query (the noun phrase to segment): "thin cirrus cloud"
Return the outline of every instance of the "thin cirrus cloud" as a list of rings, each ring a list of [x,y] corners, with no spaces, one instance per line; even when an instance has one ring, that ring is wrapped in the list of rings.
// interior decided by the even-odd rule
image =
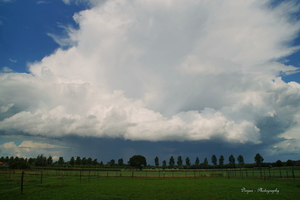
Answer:
[[[70,28],[67,39],[52,35],[56,42],[65,45],[69,42],[70,48],[60,48],[40,61],[28,65],[29,74],[19,73],[4,73],[0,74],[1,108],[1,116],[0,129],[10,134],[14,131],[20,131],[32,135],[42,135],[48,137],[80,136],[121,138],[131,140],[164,141],[191,141],[220,139],[229,143],[247,143],[260,144],[268,141],[267,137],[293,139],[295,145],[299,144],[299,139],[288,134],[290,130],[298,129],[300,85],[294,82],[285,83],[278,75],[297,73],[297,68],[275,61],[296,52],[299,48],[290,46],[290,42],[298,36],[300,22],[293,20],[289,17],[300,8],[294,1],[285,2],[275,7],[270,6],[270,1],[241,1],[237,0],[225,1],[124,1],[112,0],[99,3],[90,0],[91,8],[75,14],[73,18],[79,25],[78,31]],[[63,1],[68,4],[73,1]]]

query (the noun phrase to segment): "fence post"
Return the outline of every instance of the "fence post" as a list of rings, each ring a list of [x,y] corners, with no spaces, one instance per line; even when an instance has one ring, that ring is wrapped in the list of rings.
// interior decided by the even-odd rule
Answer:
[[[42,183],[43,175],[43,171],[41,171],[41,185]]]
[[[294,181],[295,181],[294,170],[294,165],[292,168],[292,172]]]
[[[21,180],[21,195],[23,192],[23,184],[24,180],[23,182],[24,178],[24,171],[22,171]]]
[[[280,172],[280,177],[282,180],[281,168],[279,168]]]
[[[88,181],[90,181],[90,169],[89,172]]]
[[[64,170],[62,173],[62,186],[64,186]]]
[[[80,171],[80,184],[81,182],[81,169]]]

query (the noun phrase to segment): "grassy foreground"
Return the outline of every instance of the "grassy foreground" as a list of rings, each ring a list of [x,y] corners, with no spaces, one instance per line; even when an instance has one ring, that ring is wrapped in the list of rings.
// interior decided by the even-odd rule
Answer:
[[[30,180],[24,184],[24,193],[20,195],[19,182],[12,180],[10,181],[1,179],[0,191],[1,199],[20,199],[18,200],[27,199],[33,200],[38,199],[53,199],[57,200],[62,199],[81,199],[163,199],[244,199],[299,199],[300,191],[300,181],[286,180],[267,180],[247,178],[248,179],[219,177],[178,178],[160,178],[130,177],[99,177],[88,180],[86,177],[79,182],[78,177],[64,177],[63,182],[61,177],[45,177],[43,184],[39,184],[41,180],[33,175]],[[271,190],[279,191],[272,194]],[[260,187],[264,190],[259,191]]]

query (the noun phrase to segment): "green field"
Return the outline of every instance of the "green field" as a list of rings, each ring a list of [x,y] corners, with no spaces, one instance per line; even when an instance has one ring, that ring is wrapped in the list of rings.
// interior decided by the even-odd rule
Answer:
[[[0,189],[1,199],[103,199],[242,199],[298,199],[300,192],[300,177],[265,178],[238,177],[228,176],[227,171],[214,171],[204,170],[194,171],[190,170],[186,171],[175,171],[171,170],[163,172],[154,170],[150,171],[131,171],[127,170],[115,171],[58,171],[51,170],[47,171],[26,171],[23,180],[23,194],[21,194],[21,171],[8,171],[0,173]],[[269,172],[256,171],[247,171],[248,175],[252,174],[260,176],[264,172],[266,176]],[[239,171],[231,171],[230,173],[237,174],[242,173]],[[260,192],[259,188],[263,188]]]

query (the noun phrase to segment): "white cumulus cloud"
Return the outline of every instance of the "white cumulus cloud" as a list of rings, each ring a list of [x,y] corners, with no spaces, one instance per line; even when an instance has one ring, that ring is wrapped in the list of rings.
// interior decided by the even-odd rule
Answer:
[[[98,3],[91,1],[92,8],[75,14],[74,19],[79,25],[79,30],[69,29],[69,39],[51,36],[60,44],[73,44],[69,49],[59,48],[52,54],[35,63],[28,64],[30,74],[12,73],[4,73],[0,74],[1,110],[7,110],[6,115],[0,123],[0,129],[7,132],[20,131],[33,135],[43,135],[49,137],[58,137],[70,135],[122,138],[132,140],[169,141],[212,140],[216,138],[233,143],[265,143],[266,135],[276,138],[298,123],[300,88],[298,82],[284,83],[278,75],[284,73],[289,74],[297,72],[298,68],[275,61],[293,53],[298,48],[290,46],[290,42],[296,37],[300,28],[299,23],[289,17],[300,8],[294,1],[285,2],[276,7],[271,7],[268,1],[251,0],[247,1],[234,0],[208,1],[131,1],[111,0]],[[67,5],[72,1],[64,0]]]

